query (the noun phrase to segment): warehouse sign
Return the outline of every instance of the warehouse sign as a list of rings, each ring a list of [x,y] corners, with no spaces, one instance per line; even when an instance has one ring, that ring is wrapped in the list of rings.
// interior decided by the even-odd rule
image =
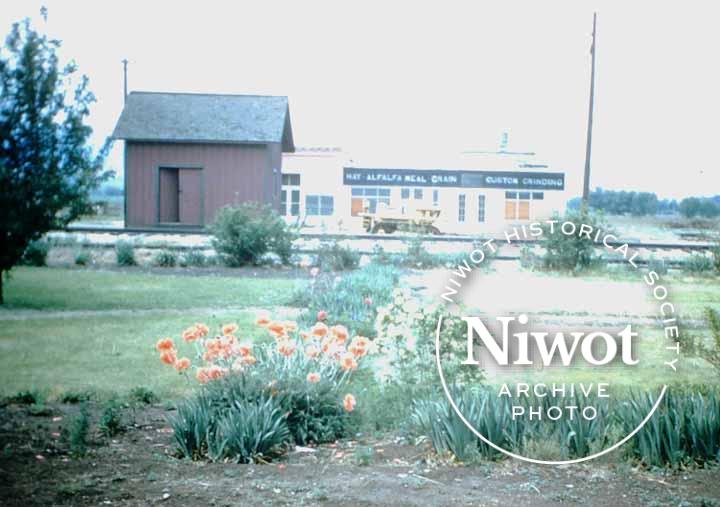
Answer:
[[[492,188],[505,189],[564,190],[564,173],[496,171],[462,171],[434,169],[430,170],[362,168],[344,167],[344,184],[355,186],[418,186],[441,187]]]
[[[510,189],[553,190],[564,190],[564,173],[524,172],[500,171],[496,172],[486,171],[478,171],[476,172],[464,172],[462,178],[462,186],[467,187]]]
[[[344,167],[344,185],[376,186],[421,186],[444,187],[456,187],[461,186],[461,173],[457,171],[429,170],[401,169],[354,168]]]

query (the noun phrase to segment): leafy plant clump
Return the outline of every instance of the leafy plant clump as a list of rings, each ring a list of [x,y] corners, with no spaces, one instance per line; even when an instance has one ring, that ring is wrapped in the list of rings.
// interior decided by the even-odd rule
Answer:
[[[237,267],[249,264],[257,265],[266,253],[271,252],[276,254],[285,263],[289,262],[292,251],[292,245],[295,235],[289,228],[285,222],[272,208],[254,203],[245,203],[236,207],[228,206],[222,208],[218,211],[214,221],[209,227],[209,231],[212,235],[212,246],[226,264],[231,267]]]
[[[21,264],[28,266],[42,267],[47,265],[47,258],[50,248],[49,244],[46,240],[40,239],[39,240],[31,241],[27,246],[24,252],[21,260]]]
[[[168,417],[174,432],[175,441],[182,456],[194,459],[208,458],[215,461],[227,459],[242,463],[249,463],[260,460],[267,460],[281,454],[290,440],[290,435],[284,415],[278,403],[271,398],[246,402],[237,402],[224,409],[217,407],[213,400],[202,394],[178,405],[176,415]]]
[[[134,248],[133,244],[125,241],[121,241],[116,244],[116,252],[117,264],[120,266],[136,266],[137,262],[135,257]]]
[[[71,454],[76,457],[84,457],[87,451],[89,430],[90,426],[90,417],[88,408],[86,404],[82,404],[79,412],[72,422],[70,430],[70,442]]]
[[[589,420],[579,417],[565,419],[564,424],[546,423],[521,417],[513,419],[511,410],[512,401],[506,397],[499,397],[492,388],[469,389],[452,386],[451,393],[461,413],[479,432],[504,449],[520,453],[542,450],[552,455],[552,459],[569,459],[587,456],[616,442],[620,438],[637,428],[651,410],[657,399],[654,394],[631,392],[610,401],[581,396],[575,399],[554,398],[549,395],[541,399],[534,397],[524,398],[519,402],[526,405],[526,414],[529,406],[538,407],[545,413],[549,406],[577,405],[579,411],[590,402],[598,411],[597,419]],[[673,468],[692,463],[703,464],[716,460],[720,451],[720,393],[713,389],[705,395],[685,390],[667,392],[657,411],[626,446],[627,456],[648,466],[669,466]],[[435,398],[416,400],[411,415],[411,425],[414,431],[430,441],[437,452],[450,454],[460,461],[471,461],[477,459],[495,459],[501,457],[500,453],[480,440],[466,427],[445,398]]]
[[[276,343],[255,347],[239,340],[233,335],[238,328],[233,323],[223,326],[220,335],[211,336],[208,326],[197,324],[183,331],[183,340],[193,344],[201,366],[196,367],[195,377],[201,384],[200,391],[178,407],[178,416],[172,419],[180,454],[192,458],[231,459],[245,462],[271,456],[278,448],[290,443],[302,444],[330,442],[349,435],[356,401],[353,395],[345,391],[362,358],[369,352],[371,341],[358,335],[350,340],[347,329],[341,325],[329,326],[324,322],[318,322],[308,331],[300,331],[296,323],[289,321],[273,321],[264,313],[258,317],[257,325],[264,327]],[[157,343],[161,361],[187,376],[193,362],[187,357],[178,358],[178,351],[172,338],[164,338]]]
[[[392,291],[399,281],[399,270],[392,266],[370,264],[362,268],[339,276],[331,273],[320,272],[311,279],[310,283],[299,286],[293,294],[292,303],[307,310],[300,316],[300,323],[310,326],[314,323],[319,312],[324,312],[334,321],[344,322],[352,333],[370,337],[375,335],[374,324],[377,308],[388,303],[391,298]]]
[[[113,437],[125,429],[122,421],[122,407],[116,400],[109,400],[105,405],[99,423],[99,427],[102,434],[107,437]]]
[[[154,260],[154,264],[159,267],[175,267],[177,263],[177,257],[175,253],[169,250],[162,250],[156,254]]]
[[[203,267],[207,264],[207,260],[205,256],[201,251],[195,250],[190,250],[182,255],[180,258],[179,265],[182,267]]]
[[[76,266],[87,266],[92,262],[92,258],[89,252],[82,250],[76,254],[74,261]]]
[[[716,268],[713,259],[703,254],[696,253],[689,256],[683,265],[684,271],[692,275],[706,275],[716,271]]]
[[[324,271],[340,271],[356,269],[359,265],[361,254],[347,246],[343,246],[338,240],[330,242],[326,242],[321,245],[317,262],[318,267]]]
[[[582,225],[591,226],[593,231],[600,229],[607,232],[607,228],[600,215],[591,212],[584,208],[578,210],[570,210],[563,217],[554,216],[556,223],[552,226],[548,224],[543,224],[543,233],[541,237],[541,245],[545,253],[540,257],[542,269],[576,272],[581,272],[600,265],[603,261],[602,257],[596,253],[596,246],[591,238],[580,234]],[[574,234],[565,234],[560,226],[566,222],[574,223]]]

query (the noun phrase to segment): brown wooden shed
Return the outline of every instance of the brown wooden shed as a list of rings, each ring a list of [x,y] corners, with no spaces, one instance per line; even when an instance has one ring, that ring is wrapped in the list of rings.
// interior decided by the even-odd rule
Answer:
[[[294,146],[287,97],[271,96],[138,92],[131,92],[111,138],[125,141],[124,160],[125,190],[125,226],[130,228],[179,227],[201,227],[211,222],[217,210],[222,206],[252,201],[271,205],[278,210],[280,204],[282,152],[294,152]]]

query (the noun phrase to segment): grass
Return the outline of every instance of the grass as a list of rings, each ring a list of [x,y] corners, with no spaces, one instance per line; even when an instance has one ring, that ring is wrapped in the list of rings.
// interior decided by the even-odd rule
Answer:
[[[6,309],[70,310],[165,309],[178,309],[265,306],[287,304],[296,282],[289,278],[268,279],[262,278],[206,276],[158,275],[139,272],[82,270],[71,269],[18,267],[14,269],[5,285]]]
[[[255,314],[246,312],[207,313],[189,312],[181,315],[137,317],[133,316],[45,318],[3,321],[0,330],[0,394],[8,395],[24,390],[37,390],[53,398],[60,397],[63,393],[90,390],[103,397],[115,394],[126,395],[136,386],[145,386],[161,396],[180,394],[189,386],[172,368],[161,364],[154,346],[159,337],[173,336],[181,354],[194,359],[194,347],[179,340],[181,331],[195,322],[204,322],[216,330],[221,323],[236,322],[244,332],[238,335],[246,339],[255,339],[266,334],[254,326]]]
[[[255,313],[242,310],[248,307],[272,307],[285,304],[297,282],[291,279],[202,276],[178,276],[137,273],[38,268],[16,268],[6,286],[5,312],[0,312],[0,395],[8,395],[25,390],[36,390],[55,399],[69,392],[91,391],[101,396],[126,395],[135,387],[144,386],[163,396],[176,395],[187,389],[189,384],[170,368],[160,363],[154,346],[159,337],[174,336],[182,354],[194,359],[194,348],[181,342],[179,336],[183,329],[196,322],[204,322],[214,330],[222,323],[235,322],[240,325],[239,338],[256,339],[262,334],[254,325]],[[41,312],[24,318],[12,313],[19,309],[33,309]],[[133,314],[133,310],[153,310],[152,314]],[[123,310],[117,313],[95,314],[95,311]]]

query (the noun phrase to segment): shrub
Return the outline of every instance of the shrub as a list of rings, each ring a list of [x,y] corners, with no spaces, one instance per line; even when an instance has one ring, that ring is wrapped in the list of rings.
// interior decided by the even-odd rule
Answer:
[[[21,264],[29,266],[34,266],[39,267],[46,266],[46,262],[50,247],[49,243],[46,240],[40,239],[39,240],[31,241],[26,248],[21,259]]]
[[[648,260],[647,267],[648,272],[654,272],[662,276],[666,275],[668,272],[668,267],[667,263],[664,259],[655,257],[651,255]]]
[[[341,245],[339,241],[336,240],[331,242],[325,242],[321,245],[319,254],[317,264],[322,270],[331,271],[339,271],[356,269],[358,267],[361,255],[350,247]]]
[[[204,254],[200,251],[196,250],[190,250],[182,255],[180,259],[179,265],[182,267],[202,267],[206,265],[206,258]]]
[[[292,252],[292,243],[295,237],[282,218],[268,206],[263,207],[255,203],[246,203],[236,207],[225,206],[219,210],[213,223],[209,226],[209,230],[213,237],[212,242],[213,247],[227,265],[233,267],[242,266],[248,264],[258,264],[262,256],[268,252],[273,252],[278,255],[283,262],[288,262]]]
[[[159,267],[174,267],[177,263],[177,257],[175,253],[169,250],[162,250],[156,254],[154,260],[154,264]]]
[[[151,389],[142,386],[138,386],[131,390],[130,395],[131,400],[141,403],[147,404],[151,404],[159,402],[159,397]]]
[[[60,403],[75,404],[88,401],[93,397],[93,393],[89,391],[66,391],[60,398]]]
[[[102,434],[107,437],[112,437],[123,431],[124,427],[122,420],[122,409],[119,403],[114,400],[109,400],[105,405],[99,423],[99,427]]]
[[[5,403],[24,405],[30,405],[40,403],[42,402],[42,397],[38,391],[19,391],[19,392],[6,398]]]
[[[693,275],[703,275],[711,273],[715,268],[713,261],[711,258],[703,254],[691,254],[683,264],[683,267],[686,272]]]
[[[121,241],[116,244],[116,249],[117,264],[120,266],[133,266],[137,265],[134,252],[134,248],[133,244],[125,241]]]
[[[714,268],[717,273],[720,273],[720,245],[716,245],[716,246],[712,248],[711,252]]]
[[[85,455],[87,451],[89,427],[90,423],[89,418],[89,413],[87,405],[82,404],[79,412],[72,422],[70,430],[70,444],[72,456],[81,457]]]
[[[81,266],[85,266],[91,263],[91,256],[89,252],[82,250],[76,254],[75,259],[74,261],[76,265]]]
[[[558,221],[553,228],[548,224],[543,225],[543,234],[541,238],[541,244],[544,250],[542,257],[542,265],[545,269],[577,272],[586,270],[601,263],[602,259],[596,252],[596,247],[593,241],[586,236],[580,237],[580,228],[583,224],[591,226],[594,231],[598,229],[606,229],[605,225],[600,216],[582,208],[578,210],[570,210],[562,217],[556,215],[553,219]],[[571,235],[564,234],[560,228],[560,223],[571,222],[575,224],[575,234]]]

